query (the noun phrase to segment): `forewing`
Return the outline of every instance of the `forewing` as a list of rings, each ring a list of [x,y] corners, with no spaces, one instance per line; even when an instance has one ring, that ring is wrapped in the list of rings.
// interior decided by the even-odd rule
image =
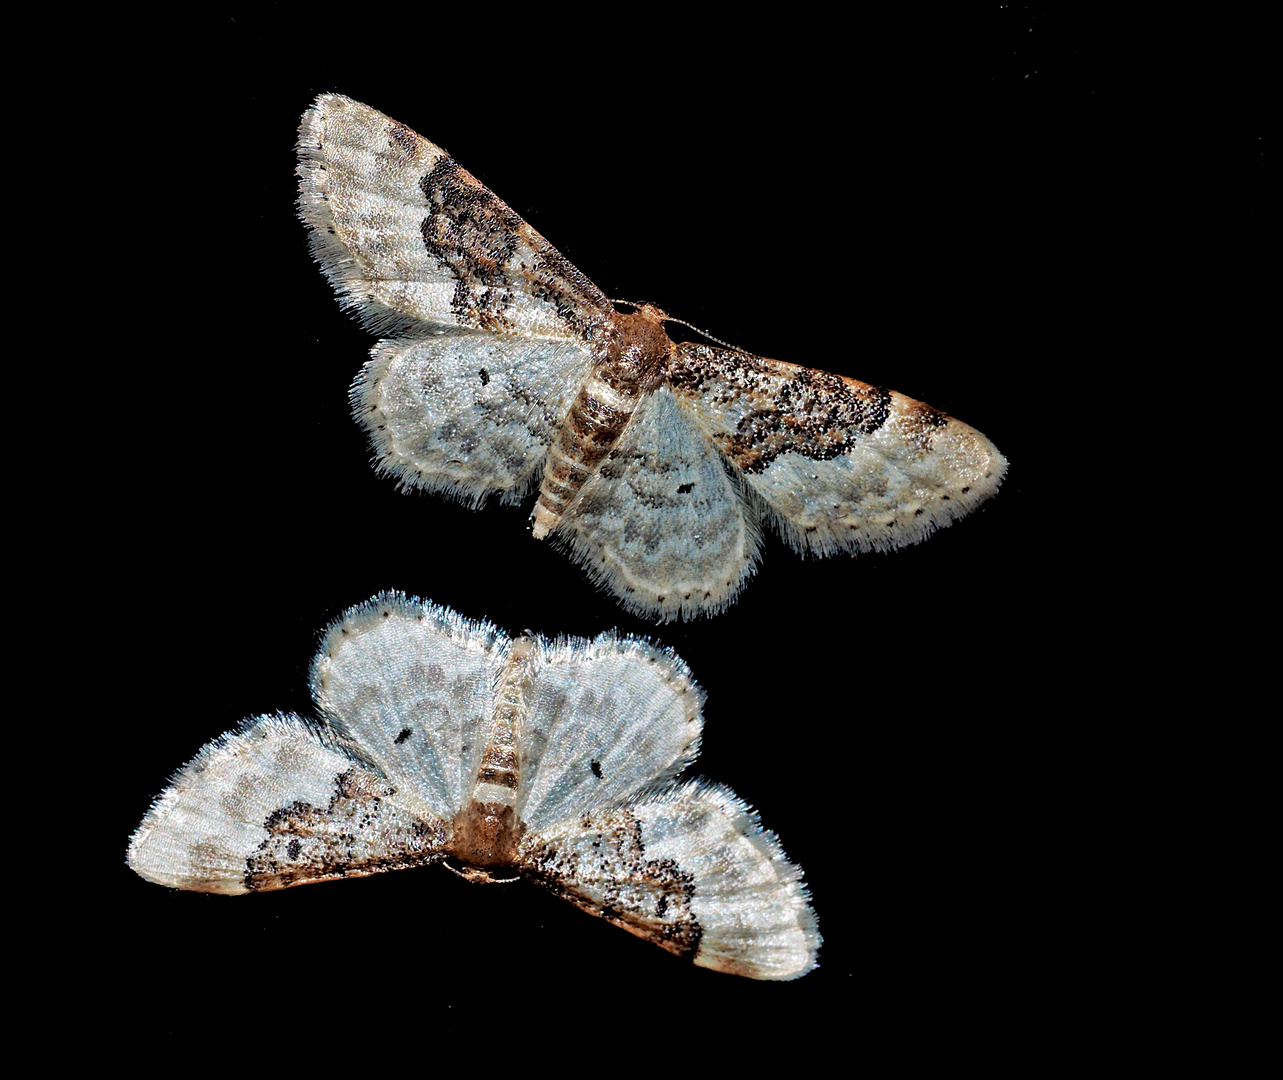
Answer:
[[[259,717],[207,744],[158,797],[132,837],[128,853],[129,866],[146,879],[176,888],[223,893],[269,890],[346,876],[359,876],[438,860],[446,839],[446,824],[435,817],[409,812],[397,795],[396,787],[340,735],[295,716]]]
[[[396,339],[380,341],[352,389],[353,411],[372,441],[379,470],[396,478],[403,486],[424,488],[475,506],[496,492],[504,503],[517,502],[538,484],[550,440],[591,367],[591,355],[577,342],[550,341],[481,332],[457,332],[410,340]]]
[[[448,821],[466,802],[477,771],[494,704],[494,688],[507,656],[509,642],[490,625],[470,621],[435,605],[410,602],[398,594],[385,594],[347,611],[326,633],[310,674],[313,696],[333,727],[359,744],[365,756],[395,783],[405,804]]]
[[[755,814],[727,788],[695,781],[641,798],[626,807],[588,812],[525,836],[519,854],[522,869],[546,887],[588,911],[703,967],[759,979],[794,979],[814,968],[820,937],[799,868],[787,860],[774,834],[762,830]]]
[[[701,710],[705,698],[686,665],[672,653],[641,641],[606,634],[592,641],[572,640],[540,644],[541,652],[526,696],[527,706],[518,741],[519,784],[516,803],[517,816],[532,830],[593,810],[620,804],[655,781],[673,776],[696,758],[702,725]]]
[[[916,542],[971,510],[995,492],[1006,470],[1006,460],[983,434],[927,405],[894,392],[816,370],[703,345],[685,344],[676,349],[669,383],[678,401],[762,500],[786,541],[797,550],[824,556],[839,551],[884,550]]]
[[[521,333],[560,341],[580,336],[587,325],[613,309],[598,289],[514,212],[450,158],[445,151],[372,108],[337,94],[322,94],[303,116],[298,138],[299,212],[311,232],[312,251],[345,306],[355,309],[375,330],[404,329],[411,319],[438,327],[459,327]]]
[[[615,594],[626,609],[643,617],[663,621],[718,612],[732,602],[755,567],[760,545],[756,516],[744,496],[741,479],[729,473],[713,443],[664,385],[641,401],[618,442],[564,513],[553,535],[600,586]]]

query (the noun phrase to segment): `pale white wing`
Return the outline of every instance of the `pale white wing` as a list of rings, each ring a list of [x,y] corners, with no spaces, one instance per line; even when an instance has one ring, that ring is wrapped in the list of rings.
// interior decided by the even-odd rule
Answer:
[[[799,868],[787,859],[774,835],[762,829],[755,814],[726,787],[694,781],[641,797],[625,807],[588,812],[526,835],[520,845],[519,863],[524,872],[582,908],[703,967],[759,979],[793,979],[813,969],[821,938]]]
[[[784,539],[797,550],[823,556],[839,551],[884,550],[916,542],[967,513],[996,491],[1006,471],[1006,460],[983,434],[927,405],[894,392],[816,370],[703,345],[685,344],[677,348],[668,381],[682,406],[763,501]]]
[[[510,643],[491,625],[467,620],[439,606],[412,602],[398,594],[385,594],[347,611],[327,631],[311,671],[312,695],[332,726],[361,747],[363,754],[395,783],[405,806],[448,820],[468,801],[491,721],[496,682],[504,667]]]
[[[549,443],[591,367],[591,355],[576,342],[547,341],[483,332],[457,332],[410,340],[385,340],[376,347],[352,389],[353,413],[366,430],[376,453],[377,468],[407,487],[421,487],[475,506],[497,491],[505,503],[517,502],[539,483]]]
[[[170,786],[158,797],[132,837],[127,856],[130,867],[148,880],[176,888],[223,893],[269,890],[346,876],[360,876],[438,860],[447,837],[444,821],[407,811],[397,796],[396,787],[340,735],[296,716],[266,716],[252,720],[208,744],[172,778]]]
[[[756,515],[744,496],[739,479],[729,473],[712,441],[680,406],[671,391],[663,385],[641,402],[619,441],[563,515],[553,535],[598,584],[616,595],[627,610],[660,621],[718,612],[732,602],[755,567],[760,546]]]
[[[601,807],[619,804],[655,781],[673,776],[693,760],[698,752],[704,696],[685,663],[673,654],[642,641],[605,634],[590,642],[576,639],[539,643],[540,651],[526,698],[527,707],[518,740],[519,785],[515,805],[517,816],[532,830]]]
[[[415,323],[514,332],[561,341],[581,336],[586,326],[613,310],[604,295],[527,223],[434,144],[372,108],[337,94],[322,94],[302,118],[298,140],[299,214],[311,229],[312,251],[346,307],[354,308],[375,331],[402,330]]]

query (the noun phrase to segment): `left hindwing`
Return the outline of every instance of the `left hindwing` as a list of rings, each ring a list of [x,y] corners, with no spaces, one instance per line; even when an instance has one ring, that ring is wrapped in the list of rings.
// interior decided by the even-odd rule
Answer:
[[[404,487],[419,487],[477,507],[495,493],[506,503],[517,502],[539,483],[550,444],[573,398],[591,368],[592,357],[578,341],[548,341],[507,334],[463,330],[416,339],[387,339],[378,344],[351,391],[354,415],[366,430],[376,453],[377,470],[394,476]]]
[[[494,707],[495,686],[507,659],[510,641],[486,623],[472,622],[436,605],[413,602],[389,592],[347,611],[328,629],[312,667],[311,686],[315,701],[332,728],[360,746],[365,757],[395,783],[404,805],[448,821],[469,801]]]

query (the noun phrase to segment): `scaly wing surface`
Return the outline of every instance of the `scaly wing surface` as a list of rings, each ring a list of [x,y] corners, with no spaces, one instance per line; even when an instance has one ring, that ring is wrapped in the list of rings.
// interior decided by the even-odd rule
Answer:
[[[515,810],[527,828],[537,830],[559,820],[626,801],[642,789],[676,774],[696,757],[702,726],[703,694],[686,665],[672,653],[642,641],[605,634],[594,640],[566,639],[549,643],[542,640],[527,696],[525,714],[517,742],[519,781]]]
[[[759,979],[793,979],[814,968],[820,937],[799,868],[787,859],[774,835],[762,829],[755,814],[727,788],[696,780],[670,789],[645,794],[622,808],[591,811],[527,834],[520,847],[519,864],[533,879],[582,908],[703,967]]]
[[[274,889],[347,876],[360,876],[439,860],[446,840],[446,824],[435,817],[407,811],[394,785],[343,736],[312,722],[291,715],[259,717],[209,743],[175,775],[132,836],[126,860],[143,878],[176,888],[231,894]]]
[[[718,449],[668,387],[661,386],[640,403],[619,441],[566,510],[553,535],[598,584],[616,595],[625,608],[640,616],[663,621],[718,612],[733,601],[756,566],[759,548],[758,517],[745,497],[742,480],[726,468]]]
[[[668,382],[677,400],[762,502],[786,541],[798,551],[824,556],[840,551],[885,550],[914,543],[965,514],[996,492],[1006,470],[1006,460],[984,435],[936,409],[894,392],[816,370],[705,345],[685,344],[677,347]]]
[[[496,492],[504,503],[517,503],[539,484],[549,444],[591,367],[591,356],[578,341],[556,341],[477,331],[461,331],[414,339],[387,339],[378,344],[351,391],[353,410],[375,449],[376,468],[406,486],[432,491],[476,507]]]
[[[432,328],[462,328],[514,333],[561,341],[579,338],[596,319],[613,311],[606,297],[547,241],[439,147],[376,110],[341,95],[323,93],[303,116],[298,137],[299,213],[311,230],[312,251],[346,307],[353,308],[375,331],[402,331],[421,336]]]
[[[361,747],[363,755],[397,785],[400,799],[417,812],[450,821],[470,797],[493,712],[496,683],[507,659],[510,641],[489,624],[473,622],[436,605],[411,602],[398,594],[385,594],[349,610],[328,629],[312,668],[311,684],[315,700],[332,727]]]

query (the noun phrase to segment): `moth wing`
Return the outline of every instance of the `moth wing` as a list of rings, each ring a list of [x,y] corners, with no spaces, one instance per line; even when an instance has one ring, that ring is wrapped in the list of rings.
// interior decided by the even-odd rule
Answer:
[[[521,868],[541,884],[586,910],[701,966],[758,979],[794,979],[814,968],[821,938],[799,868],[787,859],[774,835],[762,829],[756,815],[726,787],[695,781],[643,796],[624,807],[590,812],[523,837],[520,852]]]
[[[1007,461],[984,435],[936,409],[894,392],[817,370],[699,344],[683,344],[675,350],[669,383],[677,400],[761,500],[785,540],[798,551],[824,556],[839,551],[883,550],[915,543],[966,514],[998,490]]]
[[[516,815],[532,830],[601,807],[620,804],[657,781],[674,776],[696,758],[702,727],[703,694],[685,663],[672,653],[642,641],[605,634],[592,641],[574,639],[539,643],[541,650],[526,697],[526,709],[517,746],[520,781],[515,802]]]
[[[420,487],[475,506],[496,492],[504,503],[516,503],[539,482],[549,443],[591,367],[591,355],[577,342],[538,340],[511,335],[464,331],[408,340],[392,339],[379,342],[352,389],[353,410],[375,448],[377,469],[396,478],[404,487]]]
[[[557,341],[580,337],[586,324],[614,310],[605,296],[538,233],[437,146],[374,109],[337,94],[321,94],[302,118],[297,146],[300,215],[311,230],[311,250],[345,306],[355,310],[376,332],[401,331],[416,324],[514,332]]]
[[[222,893],[269,890],[346,876],[360,876],[438,860],[447,838],[444,821],[409,812],[398,799],[395,787],[341,735],[296,716],[264,716],[253,720],[207,744],[171,780],[131,838],[127,860],[132,869],[150,881],[182,889]]]
[[[448,820],[467,802],[484,747],[494,706],[495,687],[510,648],[507,638],[489,624],[470,621],[438,606],[413,602],[390,592],[347,611],[327,631],[312,666],[311,685],[315,700],[333,728],[360,746],[365,757],[397,786],[399,797],[418,813]]]
[[[625,608],[642,617],[663,621],[720,611],[733,601],[757,565],[760,537],[755,511],[746,499],[741,480],[726,469],[720,452],[666,386],[661,386],[641,401],[617,444],[563,514],[553,536],[600,586],[616,595]]]

